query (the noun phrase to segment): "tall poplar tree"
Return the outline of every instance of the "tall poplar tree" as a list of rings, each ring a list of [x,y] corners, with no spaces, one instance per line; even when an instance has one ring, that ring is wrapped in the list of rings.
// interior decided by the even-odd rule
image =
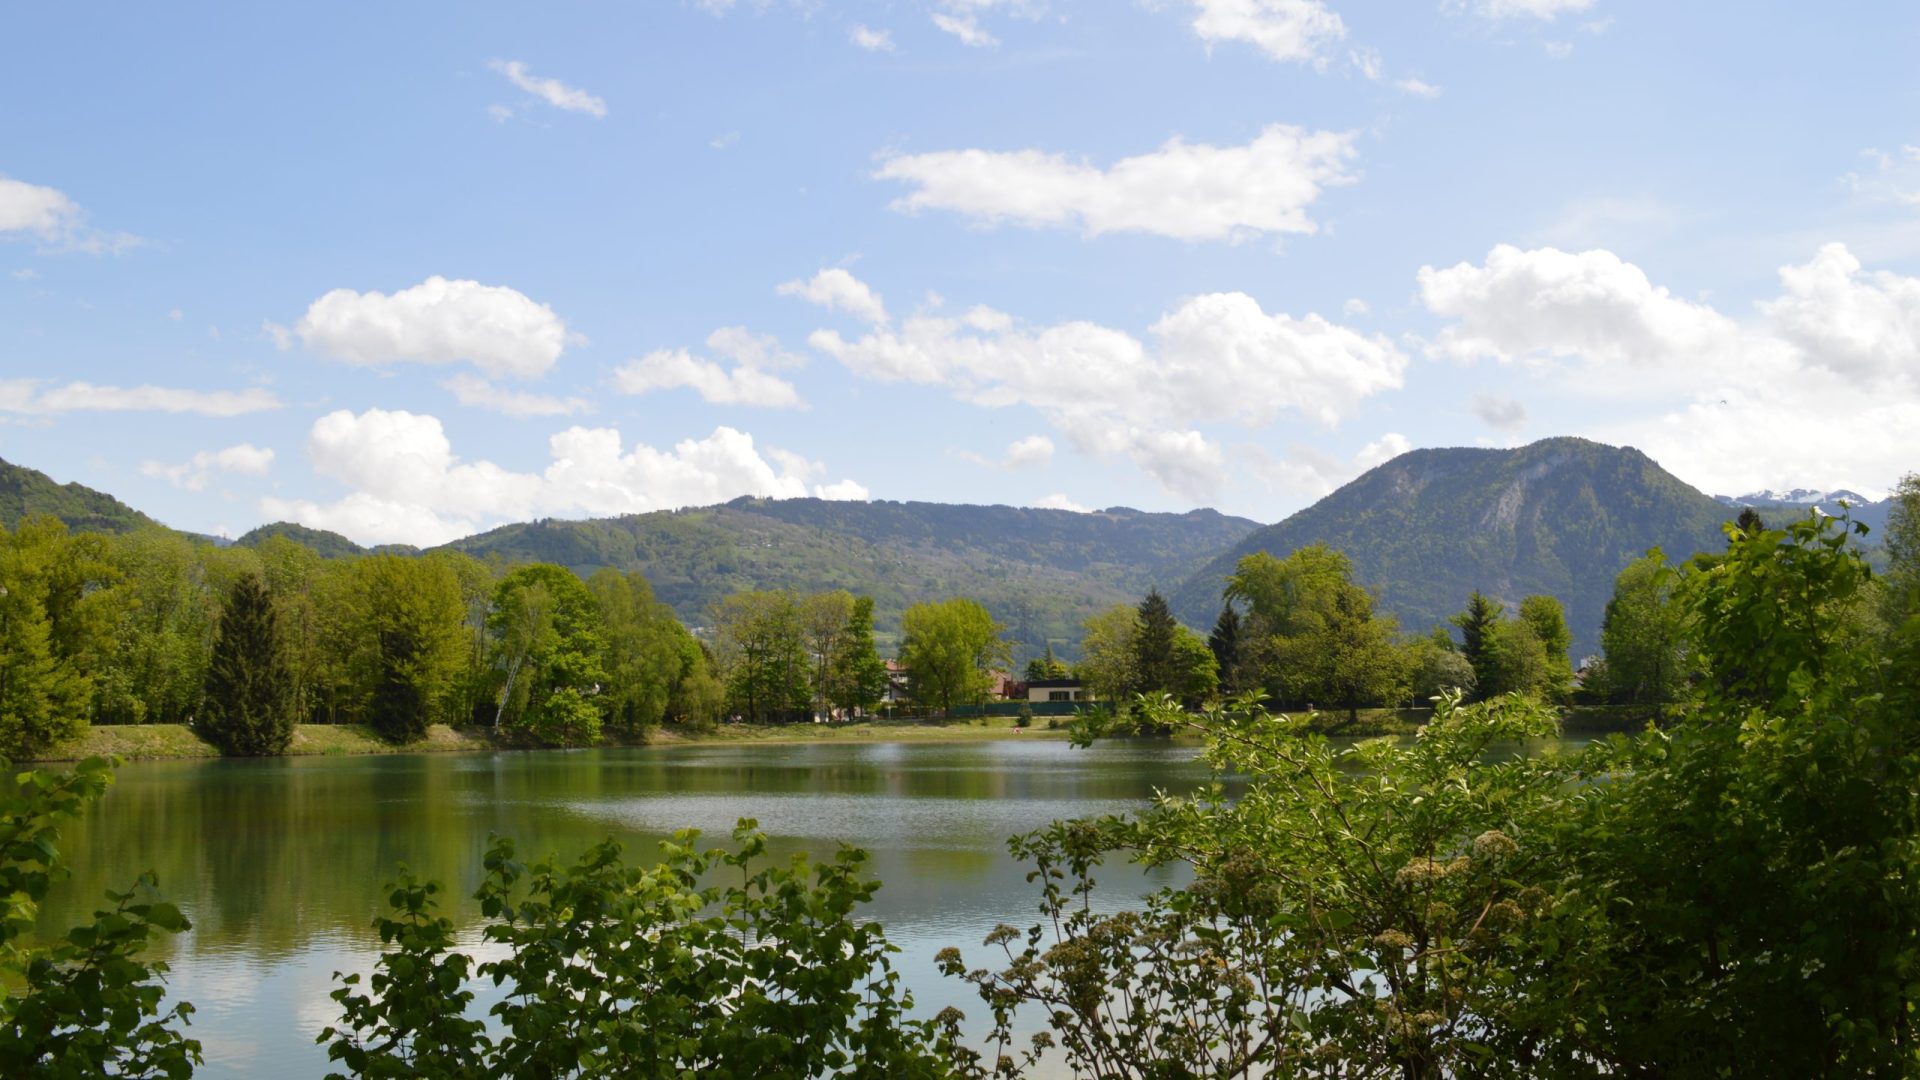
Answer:
[[[207,676],[202,710],[195,727],[226,754],[246,756],[282,753],[291,741],[293,726],[290,696],[291,684],[270,596],[261,578],[252,574],[237,581],[223,610]]]

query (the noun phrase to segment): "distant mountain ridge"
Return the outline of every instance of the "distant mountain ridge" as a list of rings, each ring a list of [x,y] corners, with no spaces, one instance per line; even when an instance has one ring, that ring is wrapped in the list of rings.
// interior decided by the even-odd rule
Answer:
[[[860,502],[745,497],[716,506],[580,521],[546,520],[508,525],[446,545],[479,557],[552,561],[586,574],[605,566],[642,571],[658,595],[692,626],[704,623],[709,604],[737,590],[786,587],[805,592],[841,588],[875,597],[877,626],[883,634],[897,630],[900,613],[913,602],[959,595],[981,600],[1007,628],[1020,659],[1042,652],[1050,642],[1066,656],[1075,653],[1082,620],[1113,603],[1134,603],[1150,588],[1172,589],[1217,553],[1257,529],[1260,523],[1207,510],[1154,514],[1122,507],[1089,513],[1047,509],[886,501]]]
[[[159,524],[152,519],[110,495],[77,483],[58,484],[42,472],[0,459],[0,524],[10,530],[16,528],[23,519],[34,514],[50,514],[61,519],[71,528],[80,531],[120,533]]]
[[[1399,618],[1404,629],[1420,633],[1446,622],[1475,588],[1514,607],[1527,594],[1550,594],[1561,600],[1574,638],[1575,657],[1599,652],[1600,622],[1618,570],[1656,545],[1674,559],[1724,546],[1721,524],[1735,515],[1729,507],[1682,482],[1642,453],[1575,438],[1552,438],[1513,450],[1460,448],[1414,450],[1367,472],[1307,509],[1250,535],[1183,584],[1172,598],[1176,613],[1192,626],[1210,626],[1220,607],[1223,584],[1241,556],[1262,549],[1280,556],[1318,541],[1342,550],[1353,560],[1357,582],[1376,590],[1381,607]]]
[[[1848,489],[1836,489],[1829,491],[1796,488],[1785,491],[1762,491],[1740,496],[1713,496],[1717,501],[1729,507],[1754,509],[1768,524],[1775,525],[1790,517],[1799,517],[1814,509],[1831,516],[1845,515],[1868,526],[1867,547],[1877,547],[1879,537],[1884,531],[1892,506],[1892,498],[1874,501]]]

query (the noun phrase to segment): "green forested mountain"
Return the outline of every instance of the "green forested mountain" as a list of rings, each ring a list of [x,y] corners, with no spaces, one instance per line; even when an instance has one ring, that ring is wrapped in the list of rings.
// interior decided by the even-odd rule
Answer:
[[[407,545],[386,545],[372,549],[366,548],[337,533],[288,522],[276,522],[254,528],[234,541],[236,547],[255,547],[270,537],[283,537],[306,546],[325,558],[342,558],[365,554],[371,551],[390,551],[398,553],[410,553],[418,550]]]
[[[1674,558],[1725,546],[1719,526],[1739,513],[1685,484],[1639,451],[1572,438],[1553,438],[1512,450],[1463,448],[1415,450],[1369,471],[1312,506],[1250,535],[1188,580],[1174,595],[1175,611],[1192,626],[1208,626],[1220,608],[1223,582],[1241,556],[1260,550],[1280,556],[1321,541],[1350,556],[1358,582],[1376,591],[1382,610],[1398,616],[1404,629],[1423,632],[1458,611],[1475,588],[1506,603],[1510,611],[1528,594],[1548,594],[1561,600],[1574,638],[1574,658],[1598,651],[1600,622],[1617,573],[1655,545]]]
[[[1081,620],[1115,602],[1135,603],[1152,586],[1168,587],[1185,579],[1212,556],[1258,528],[1258,523],[1205,510],[1159,515],[1120,507],[1089,514],[1017,507],[744,498],[718,506],[587,521],[545,520],[507,526],[448,545],[478,557],[555,562],[585,574],[604,566],[641,570],[660,597],[692,625],[704,624],[709,604],[737,590],[786,587],[805,592],[841,588],[874,597],[876,625],[884,637],[897,631],[901,610],[917,601],[963,595],[980,600],[1006,628],[1022,661],[1049,643],[1066,652],[1078,644]]]
[[[117,533],[155,524],[153,520],[106,494],[76,483],[58,484],[41,472],[0,460],[0,527],[15,528],[23,518],[36,513],[52,514],[76,530]]]

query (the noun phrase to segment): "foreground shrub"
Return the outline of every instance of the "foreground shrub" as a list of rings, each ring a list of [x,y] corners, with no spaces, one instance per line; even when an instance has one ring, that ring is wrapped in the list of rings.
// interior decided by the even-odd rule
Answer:
[[[0,799],[0,979],[0,1074],[9,1077],[187,1077],[201,1059],[200,1044],[181,1034],[193,1009],[184,1002],[163,1010],[165,963],[143,960],[140,954],[157,933],[177,933],[190,927],[176,907],[160,899],[153,874],[142,874],[131,890],[106,894],[111,910],[96,912],[93,923],[73,928],[51,946],[30,943],[40,905],[52,883],[66,875],[57,845],[59,826],[101,795],[111,780],[113,763],[95,757],[66,772],[31,771],[16,776],[13,790]]]
[[[332,996],[342,1006],[342,1021],[321,1034],[331,1058],[359,1077],[692,1077],[934,1077],[945,1076],[954,1027],[908,1020],[911,997],[900,990],[882,928],[853,916],[878,886],[859,872],[866,855],[846,848],[830,863],[812,865],[801,855],[784,868],[765,860],[765,839],[748,820],[734,831],[735,851],[696,851],[693,831],[663,845],[659,865],[628,866],[613,840],[597,845],[570,866],[518,863],[511,842],[497,840],[486,857],[487,876],[477,895],[487,922],[482,937],[507,955],[481,964],[454,949],[452,923],[435,913],[437,887],[404,874],[389,896],[395,914],[375,923],[388,951],[367,981],[349,974]],[[467,1013],[469,972],[505,988],[505,998],[491,1009],[498,1035]],[[733,880],[726,885],[701,884],[717,876]]]

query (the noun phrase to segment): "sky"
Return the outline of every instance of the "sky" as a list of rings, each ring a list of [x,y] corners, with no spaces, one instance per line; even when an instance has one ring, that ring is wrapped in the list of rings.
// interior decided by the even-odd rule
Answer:
[[[511,520],[604,516],[715,503],[746,494],[1181,511],[1201,506],[1275,522],[1395,454],[1423,446],[1513,446],[1560,434],[1637,447],[1708,493],[1843,486],[1875,498],[1920,464],[1920,4],[1504,0],[628,0],[620,3],[17,5],[8,10],[0,108],[0,457],[107,491],[177,528],[225,535],[288,519],[368,542],[439,543]]]

